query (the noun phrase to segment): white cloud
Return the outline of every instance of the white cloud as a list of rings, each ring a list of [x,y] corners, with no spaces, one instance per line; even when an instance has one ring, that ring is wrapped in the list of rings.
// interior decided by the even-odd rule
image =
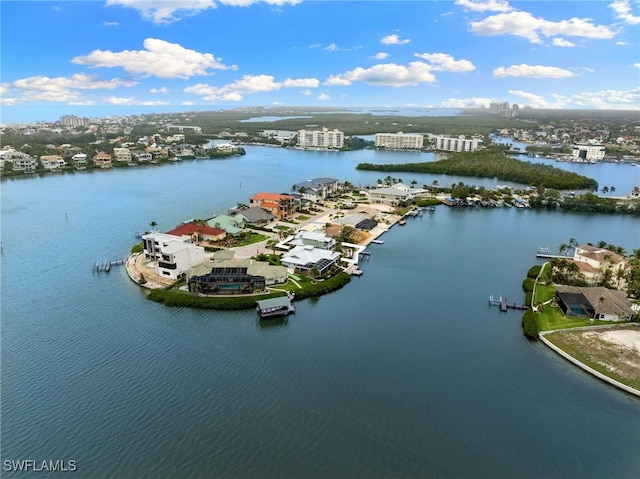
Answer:
[[[455,4],[460,6],[468,10],[480,12],[490,11],[507,12],[514,9],[505,1],[497,0],[480,1],[464,0],[456,0]]]
[[[432,67],[423,62],[410,62],[408,66],[393,64],[379,64],[367,69],[360,67],[342,74],[330,76],[325,83],[332,86],[339,85],[349,85],[354,82],[361,81],[375,85],[386,85],[396,87],[400,87],[410,85],[416,85],[422,83],[432,83],[436,81],[435,77],[431,72]]]
[[[629,42],[623,41],[618,41],[617,40],[616,45],[624,46],[625,45],[629,45]]]
[[[150,89],[150,93],[156,94],[159,93],[164,93],[162,94],[168,93],[168,91],[166,87],[162,87],[160,88],[152,88]]]
[[[301,0],[217,0],[217,2],[213,0],[165,0],[154,2],[147,0],[107,0],[106,6],[120,6],[133,8],[141,13],[143,18],[157,24],[169,24],[187,17],[196,15],[206,10],[217,8],[217,3],[230,6],[245,7],[257,3],[265,3],[271,5],[281,6],[285,4],[295,5],[301,2]]]
[[[636,68],[640,68],[640,62],[632,64],[632,66]]]
[[[185,101],[181,102],[181,105],[186,106],[192,106],[196,105],[196,102],[192,101]]]
[[[84,65],[95,68],[100,67],[122,67],[127,73],[140,74],[147,76],[155,76],[161,78],[179,78],[186,79],[195,75],[207,75],[209,69],[236,69],[236,66],[227,66],[221,63],[221,59],[215,57],[209,53],[202,53],[185,48],[178,44],[152,38],[146,38],[143,43],[145,50],[126,50],[119,52],[114,52],[107,50],[96,50],[85,56],[74,57],[71,62],[75,64]]]
[[[324,50],[331,51],[336,51],[340,50],[336,43],[331,43],[331,44],[324,48]]]
[[[306,89],[304,91],[303,89],[300,93],[306,96],[309,96],[313,94],[312,90]]]
[[[243,95],[261,92],[266,92],[278,90],[281,88],[317,88],[320,82],[315,78],[297,79],[287,79],[282,82],[275,82],[273,76],[267,75],[244,75],[241,79],[221,87],[213,86],[201,83],[185,88],[184,92],[200,95],[207,101],[216,101],[220,100],[233,101],[239,101],[243,99]]]
[[[1,98],[0,99],[0,104],[4,105],[9,106],[16,104],[18,101],[18,99],[14,97],[3,97]]]
[[[124,80],[115,78],[110,80],[101,80],[86,74],[75,74],[69,77],[56,77],[52,78],[44,76],[35,76],[17,80],[11,86],[24,90],[52,92],[59,92],[71,89],[85,90],[108,89],[114,89],[120,87],[131,87],[138,83],[134,81]]]
[[[536,18],[528,12],[516,11],[514,12],[497,14],[475,22],[470,23],[471,31],[482,36],[494,36],[508,34],[524,38],[533,43],[541,43],[540,35],[548,37],[553,37],[558,35],[580,37],[594,39],[611,39],[616,34],[607,26],[598,26],[591,23],[591,19],[579,18],[573,18],[556,22],[546,20],[542,18]]]
[[[536,65],[531,66],[526,64],[519,65],[514,65],[507,67],[498,67],[493,72],[493,77],[500,78],[510,77],[527,78],[566,78],[576,76],[573,72],[559,67]]]
[[[529,106],[536,108],[551,108],[555,109],[562,108],[606,109],[637,109],[640,102],[640,86],[629,90],[605,90],[593,92],[585,92],[569,96],[565,96],[556,94],[551,94],[553,101],[549,101],[543,96],[528,92],[517,90],[509,90],[510,94],[523,98]]]
[[[137,99],[133,97],[116,97],[112,96],[105,99],[105,102],[112,105],[128,105],[151,106],[157,106],[168,105],[170,102],[162,101],[144,101]]]
[[[389,56],[388,53],[384,52],[379,52],[375,54],[373,58],[374,58],[378,60],[383,60],[387,58]]]
[[[465,72],[476,70],[474,64],[467,60],[456,60],[450,55],[442,53],[423,53],[413,55],[428,61],[433,71]]]
[[[626,23],[632,25],[636,25],[640,24],[640,16],[632,14],[632,6],[630,0],[616,0],[608,6],[613,9],[616,15],[616,18],[620,19]]]
[[[118,22],[114,21],[103,21],[103,25],[106,26],[118,26],[119,24]]]
[[[394,34],[383,37],[381,41],[382,44],[391,45],[400,45],[409,43],[410,41],[409,39],[405,39],[401,40],[396,34]]]
[[[562,38],[556,37],[557,38],[553,38],[552,43],[554,46],[565,47],[576,47],[575,43],[572,42]]]
[[[318,95],[317,99],[322,101],[326,101],[330,100],[330,96],[327,94],[323,94],[325,93]]]
[[[464,99],[450,98],[442,102],[438,107],[445,108],[478,108],[476,107],[488,108],[490,104],[496,100],[491,98],[473,97]]]
[[[0,85],[0,95],[4,95],[8,93],[9,89],[8,86],[3,84],[4,85]]]

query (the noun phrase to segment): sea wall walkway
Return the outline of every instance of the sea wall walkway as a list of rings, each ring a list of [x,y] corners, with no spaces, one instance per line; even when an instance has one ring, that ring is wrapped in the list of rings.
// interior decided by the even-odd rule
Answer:
[[[556,330],[546,331],[539,333],[539,337],[542,342],[558,354],[579,367],[602,380],[607,382],[633,395],[640,397],[640,391],[636,389],[621,383],[599,372],[578,360],[561,349],[544,337],[547,334],[555,332]],[[585,329],[595,329],[593,328],[582,328]]]

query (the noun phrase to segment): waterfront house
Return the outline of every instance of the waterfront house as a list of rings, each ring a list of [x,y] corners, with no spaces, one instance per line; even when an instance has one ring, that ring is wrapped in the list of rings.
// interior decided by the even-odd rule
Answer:
[[[43,168],[47,170],[54,170],[65,167],[66,163],[62,157],[58,155],[41,155],[40,158],[40,162]]]
[[[248,224],[261,225],[267,224],[274,220],[276,217],[264,209],[260,207],[250,207],[242,210],[242,216],[246,218]]]
[[[295,212],[295,200],[293,196],[289,195],[266,192],[260,192],[250,198],[250,206],[258,206],[268,211],[279,219],[288,219],[293,217]]]
[[[309,245],[297,246],[285,254],[281,258],[281,264],[291,269],[295,272],[305,274],[309,274],[315,268],[320,275],[325,272],[339,260],[340,256],[338,252],[326,250]]]
[[[627,261],[622,255],[606,249],[588,245],[580,245],[575,248],[573,258],[582,273],[589,281],[596,282],[600,280],[607,270],[610,270],[613,277],[612,283],[615,284],[622,279],[622,274],[618,272],[625,272],[629,266]]]
[[[247,223],[247,220],[241,212],[234,215],[217,215],[210,219],[206,222],[209,226],[223,230],[230,235],[236,235],[244,231]]]
[[[631,303],[627,300],[625,291],[613,290],[601,286],[595,287],[580,287],[564,285],[556,285],[556,295],[558,306],[566,317],[580,317],[584,318],[618,322],[630,320],[633,314]]]
[[[383,187],[370,190],[367,192],[371,202],[392,205],[396,205],[409,202],[420,195],[426,193],[426,190],[418,188],[413,188],[401,183],[397,183],[389,187]]]
[[[112,162],[111,155],[107,153],[103,152],[98,152],[92,159],[94,165],[103,168],[112,168]]]
[[[250,294],[264,290],[266,286],[285,283],[287,279],[287,271],[285,267],[272,265],[266,262],[257,261],[250,259],[244,260],[227,260],[211,262],[205,262],[190,269],[187,273],[187,283],[190,291],[206,294],[228,295],[243,294]]]
[[[76,168],[86,168],[87,164],[87,154],[83,153],[76,153],[71,159],[71,160],[73,164]]]
[[[226,232],[222,229],[188,222],[181,225],[166,233],[167,234],[177,236],[183,236],[185,235],[190,236],[193,243],[197,243],[202,240],[206,241],[215,242],[222,240],[226,237]]]
[[[189,235],[176,235],[153,232],[142,236],[143,248],[143,253],[146,259],[155,263],[155,272],[160,276],[172,279],[177,279],[190,268],[204,261],[204,248],[193,244]]]
[[[308,245],[328,250],[334,248],[336,244],[336,240],[323,232],[315,232],[303,230],[295,235],[287,244],[293,246],[304,246]]]
[[[130,150],[127,148],[123,148],[119,147],[121,148],[114,148],[114,157],[117,162],[131,163],[132,159],[132,155]]]
[[[339,183],[337,179],[321,177],[303,181],[294,185],[293,190],[299,193],[302,200],[308,200],[315,203],[323,201],[329,196],[338,191],[339,187]]]

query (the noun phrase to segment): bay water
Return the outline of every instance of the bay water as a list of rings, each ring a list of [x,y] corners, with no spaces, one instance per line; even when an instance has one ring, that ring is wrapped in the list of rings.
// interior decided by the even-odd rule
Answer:
[[[154,221],[165,231],[190,218],[208,218],[261,191],[286,192],[301,180],[329,176],[358,185],[374,184],[381,173],[355,171],[358,162],[388,163],[424,160],[425,154],[366,151],[346,153],[308,152],[249,146],[245,156],[230,159],[183,161],[177,164],[56,175],[2,181],[1,266],[1,477],[30,477],[3,467],[10,460],[73,460],[78,465],[73,477],[298,478],[632,478],[640,472],[640,401],[576,368],[538,342],[530,342],[521,334],[521,312],[502,313],[487,303],[490,294],[506,296],[509,301],[523,302],[522,282],[539,246],[554,248],[574,237],[580,242],[608,241],[631,251],[640,247],[640,219],[629,217],[512,209],[453,209],[442,206],[389,231],[360,267],[365,273],[341,290],[314,300],[296,302],[297,313],[281,321],[259,322],[255,311],[227,312],[165,307],[145,299],[146,292],[128,279],[123,267],[114,267],[108,275],[90,271],[95,261],[125,258],[138,240],[133,236]],[[603,184],[640,184],[639,169],[624,165],[590,165],[590,176],[608,178]],[[415,174],[401,178],[406,182],[450,184],[457,181],[494,186],[499,180]],[[37,478],[64,474],[37,472]]]

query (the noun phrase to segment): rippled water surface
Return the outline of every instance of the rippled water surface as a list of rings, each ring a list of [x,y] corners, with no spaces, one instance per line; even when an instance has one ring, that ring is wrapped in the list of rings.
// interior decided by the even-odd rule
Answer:
[[[294,183],[319,176],[330,176],[360,184],[375,183],[377,174],[353,169],[358,162],[414,161],[396,153],[356,152],[352,154],[309,153],[248,146],[246,156],[227,160],[199,160],[173,165],[6,181],[2,182],[1,324],[2,368],[2,460],[76,460],[78,467],[75,477],[373,478],[377,477],[474,478],[568,478],[636,477],[639,470],[640,402],[573,367],[539,343],[530,343],[522,336],[519,312],[502,313],[486,304],[490,293],[522,302],[521,282],[539,246],[556,247],[574,237],[582,242],[604,240],[632,250],[640,247],[640,221],[634,218],[501,209],[438,209],[385,234],[385,245],[371,245],[371,259],[363,263],[364,274],[339,291],[316,300],[298,302],[296,314],[272,323],[259,322],[254,312],[218,312],[164,307],[149,301],[120,266],[101,276],[90,272],[95,260],[126,258],[138,232],[155,220],[164,231],[187,219],[212,216],[262,190],[288,191]],[[459,181],[448,177],[416,175],[418,183]],[[3,470],[3,477],[28,477]]]

